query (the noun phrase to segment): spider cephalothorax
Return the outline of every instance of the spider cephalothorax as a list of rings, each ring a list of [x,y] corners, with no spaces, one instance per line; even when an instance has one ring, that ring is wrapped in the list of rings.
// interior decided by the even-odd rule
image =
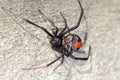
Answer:
[[[61,12],[60,13],[60,14],[62,17],[64,21],[65,25],[65,26],[59,33],[59,30],[57,26],[55,26],[55,24],[49,19],[43,14],[45,13],[42,13],[39,9],[39,11],[43,18],[50,22],[53,27],[55,28],[55,32],[52,33],[54,34],[51,33],[43,27],[40,26],[36,24],[29,20],[25,19],[24,20],[29,23],[43,30],[50,38],[50,43],[52,47],[52,49],[60,53],[62,55],[60,56],[45,66],[47,67],[54,63],[55,62],[60,59],[62,59],[61,62],[55,69],[60,66],[63,62],[64,60],[64,56],[71,57],[72,59],[79,60],[88,60],[91,48],[91,46],[89,46],[89,49],[88,56],[84,58],[82,58],[74,56],[73,55],[72,53],[75,51],[78,51],[80,48],[85,42],[87,37],[87,33],[85,33],[85,36],[83,44],[82,41],[80,37],[76,34],[71,34],[70,32],[78,28],[80,24],[81,20],[83,16],[84,11],[83,10],[82,6],[79,0],[78,1],[81,11],[79,19],[76,25],[70,28],[68,27],[67,22],[65,18]],[[34,69],[36,68],[32,68],[30,69]]]
[[[62,37],[60,36],[61,37],[58,36],[56,37],[55,37],[50,40],[50,44],[51,44],[53,48],[56,47],[62,47]]]

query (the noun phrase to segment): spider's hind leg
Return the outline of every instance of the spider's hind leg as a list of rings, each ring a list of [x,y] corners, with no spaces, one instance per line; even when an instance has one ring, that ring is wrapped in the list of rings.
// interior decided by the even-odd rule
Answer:
[[[68,27],[66,18],[63,16],[62,12],[60,12],[60,14],[64,22],[64,24],[65,26],[59,34],[60,36],[66,29],[69,30],[69,27]],[[69,31],[69,33],[70,33],[70,32]]]
[[[78,28],[81,22],[84,12],[84,10],[83,10],[81,2],[78,0],[79,5],[81,10],[79,18],[77,24],[68,30],[64,32],[63,33],[64,36],[66,33],[70,33],[69,32],[74,30]]]
[[[88,34],[88,32],[85,32],[84,40],[83,43],[83,47],[85,45],[87,40]]]
[[[89,46],[88,56],[84,58],[76,57],[72,55],[70,55],[71,58],[75,60],[88,60],[91,52],[91,46]]]

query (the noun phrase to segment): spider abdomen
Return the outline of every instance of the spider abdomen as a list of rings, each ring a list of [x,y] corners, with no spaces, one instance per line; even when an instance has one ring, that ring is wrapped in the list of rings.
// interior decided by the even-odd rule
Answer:
[[[62,41],[62,46],[69,52],[78,51],[76,50],[80,49],[81,45],[82,47],[82,42],[80,37],[78,35],[74,34],[70,34],[66,36],[65,36]]]

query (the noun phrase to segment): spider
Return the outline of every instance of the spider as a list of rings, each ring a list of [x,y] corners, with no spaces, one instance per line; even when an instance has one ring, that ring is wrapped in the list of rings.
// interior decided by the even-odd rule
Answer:
[[[50,42],[52,49],[58,52],[58,54],[59,52],[61,56],[58,57],[58,55],[56,59],[46,65],[45,67],[47,67],[51,65],[60,59],[61,59],[61,62],[60,63],[54,70],[58,68],[64,61],[64,58],[65,56],[70,57],[75,60],[88,60],[90,54],[91,48],[91,46],[89,46],[88,56],[84,58],[77,57],[72,54],[73,52],[78,51],[85,42],[87,38],[87,34],[86,32],[83,44],[82,41],[80,37],[76,34],[71,34],[70,32],[78,28],[79,26],[84,13],[84,11],[81,4],[79,0],[78,1],[81,11],[79,19],[76,25],[71,28],[68,28],[67,21],[61,12],[60,13],[60,14],[62,17],[64,21],[65,26],[59,33],[59,30],[57,26],[48,18],[47,17],[43,12],[42,13],[40,9],[39,11],[43,18],[44,18],[51,23],[51,24],[55,29],[56,30],[52,32],[54,33],[51,33],[43,27],[38,25],[31,21],[27,19],[23,18],[26,22],[31,24],[39,28],[45,32],[50,38]],[[37,67],[35,68],[29,68],[32,69],[36,69]],[[83,53],[85,53],[84,50]]]

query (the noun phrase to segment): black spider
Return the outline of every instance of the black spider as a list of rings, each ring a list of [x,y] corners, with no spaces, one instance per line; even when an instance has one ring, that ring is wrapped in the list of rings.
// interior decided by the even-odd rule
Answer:
[[[60,59],[62,59],[61,62],[54,70],[58,68],[63,62],[64,60],[64,56],[71,57],[72,59],[79,60],[88,60],[90,54],[91,48],[91,46],[89,46],[89,50],[88,55],[86,58],[81,58],[73,56],[72,53],[79,50],[82,45],[82,43],[81,39],[78,35],[74,34],[71,34],[70,32],[78,28],[80,24],[81,20],[83,16],[84,11],[83,10],[82,6],[79,0],[78,1],[81,11],[79,19],[77,25],[73,26],[72,28],[68,28],[66,19],[64,17],[62,13],[60,11],[60,14],[62,17],[64,21],[65,25],[65,26],[58,34],[58,27],[56,26],[55,25],[52,21],[45,16],[44,13],[42,13],[39,9],[40,14],[47,20],[48,20],[55,29],[55,33],[54,31],[53,34],[52,34],[45,29],[45,28],[38,25],[29,20],[25,19],[24,20],[29,23],[41,29],[49,36],[50,36],[50,43],[52,47],[52,49],[60,53],[62,55],[60,56],[45,66],[47,67],[54,63]],[[87,33],[85,33],[85,36],[83,44],[84,44],[87,38]],[[32,69],[36,69],[37,67],[35,68],[29,68]]]

